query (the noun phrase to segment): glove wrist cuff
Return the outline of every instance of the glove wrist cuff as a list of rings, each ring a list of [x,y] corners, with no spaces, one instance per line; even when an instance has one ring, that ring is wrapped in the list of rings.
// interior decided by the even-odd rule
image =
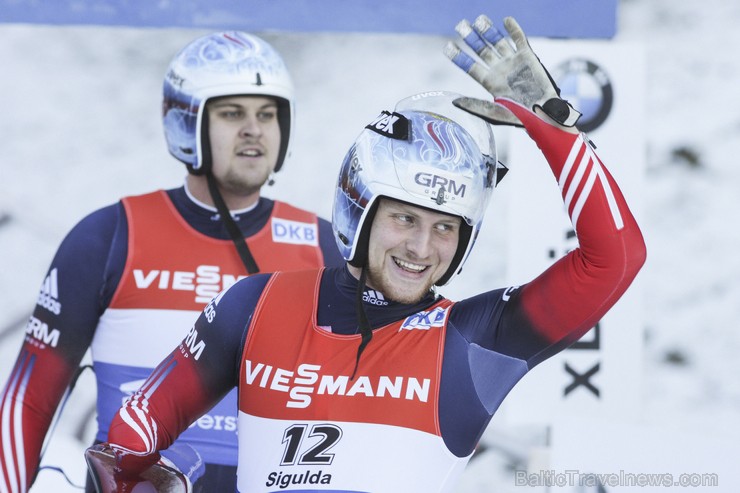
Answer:
[[[545,102],[542,106],[535,105],[535,108],[540,107],[542,111],[555,121],[560,124],[567,127],[574,127],[582,114],[576,110],[565,100],[558,98],[551,98]]]

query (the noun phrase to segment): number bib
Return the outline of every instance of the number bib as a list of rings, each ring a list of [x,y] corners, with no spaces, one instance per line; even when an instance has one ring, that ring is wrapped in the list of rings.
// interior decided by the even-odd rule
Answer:
[[[443,299],[428,309],[374,331],[372,340],[363,353],[356,376],[350,381],[361,337],[334,334],[318,327],[315,320],[320,271],[275,274],[269,282],[255,311],[243,352],[239,390],[239,466],[238,485],[241,492],[316,491],[393,493],[449,491],[469,458],[458,458],[446,448],[440,434],[438,419],[438,390],[447,320],[452,302]]]

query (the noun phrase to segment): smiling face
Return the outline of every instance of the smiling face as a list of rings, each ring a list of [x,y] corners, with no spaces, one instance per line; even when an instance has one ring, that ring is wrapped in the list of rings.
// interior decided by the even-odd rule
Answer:
[[[260,96],[230,96],[213,99],[207,103],[210,145],[212,160],[212,172],[227,203],[243,202],[245,198],[252,198],[252,203],[259,195],[259,190],[265,183],[276,166],[280,148],[281,136],[278,120],[278,106],[275,98]]]
[[[368,248],[368,266],[367,285],[383,293],[385,297],[401,303],[414,303],[422,299],[435,283],[449,268],[457,249],[460,233],[461,221],[460,217],[440,213],[387,198],[381,198],[371,226]],[[353,272],[359,276],[359,269],[353,268]]]

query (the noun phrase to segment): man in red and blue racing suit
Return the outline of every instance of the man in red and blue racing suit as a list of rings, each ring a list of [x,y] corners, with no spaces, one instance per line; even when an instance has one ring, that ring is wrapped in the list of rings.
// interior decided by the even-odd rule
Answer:
[[[172,59],[164,81],[163,122],[170,153],[189,168],[184,186],[125,198],[84,218],[68,234],[59,247],[46,276],[15,365],[0,398],[0,491],[27,492],[35,477],[47,432],[86,351],[90,347],[97,386],[97,442],[107,441],[110,423],[123,402],[144,382],[152,370],[185,335],[189,326],[213,297],[248,274],[341,265],[343,261],[333,240],[330,222],[289,204],[260,196],[260,189],[282,166],[289,150],[294,109],[293,84],[282,58],[266,41],[242,32],[222,32],[203,36],[190,43]],[[237,398],[234,390],[182,433],[177,444],[193,448],[205,464],[205,473],[195,485],[195,491],[235,491],[237,456]],[[95,491],[89,480],[86,491]]]
[[[130,491],[176,437],[213,404],[237,386],[239,441],[238,488],[240,492],[313,491],[390,493],[452,491],[485,428],[509,391],[528,371],[581,337],[618,301],[644,264],[646,252],[641,232],[619,188],[585,136],[574,127],[579,114],[562,99],[513,18],[504,21],[513,45],[483,15],[472,25],[462,22],[457,28],[479,60],[450,45],[445,53],[493,94],[492,102],[441,92],[423,93],[404,100],[369,124],[350,148],[339,172],[333,212],[334,237],[347,263],[343,267],[254,275],[238,282],[214,298],[181,342],[119,411],[112,423],[107,443],[95,449],[109,452],[117,491]],[[580,245],[524,285],[496,288],[456,302],[437,294],[436,287],[446,284],[460,269],[472,248],[500,173],[488,122],[523,126],[541,150],[557,182]]]

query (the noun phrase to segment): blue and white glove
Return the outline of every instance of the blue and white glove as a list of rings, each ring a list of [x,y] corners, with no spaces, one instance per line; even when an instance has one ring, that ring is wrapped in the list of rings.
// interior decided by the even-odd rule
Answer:
[[[518,103],[534,111],[537,107],[559,124],[573,128],[581,114],[566,101],[560,98],[560,90],[531,48],[522,29],[513,17],[504,18],[504,25],[512,40],[507,39],[493,24],[487,16],[481,14],[472,25],[466,20],[459,22],[456,28],[466,45],[476,53],[480,60],[476,60],[453,42],[448,42],[444,49],[445,55],[484,87],[495,98],[506,98]],[[465,97],[454,101],[455,105],[494,124],[522,126],[522,122],[507,109],[493,102]]]
[[[179,472],[187,478],[189,484],[194,484],[205,472],[205,465],[203,460],[199,453],[191,446],[187,444],[176,442],[167,449],[161,452],[160,464],[168,466],[173,470]]]

